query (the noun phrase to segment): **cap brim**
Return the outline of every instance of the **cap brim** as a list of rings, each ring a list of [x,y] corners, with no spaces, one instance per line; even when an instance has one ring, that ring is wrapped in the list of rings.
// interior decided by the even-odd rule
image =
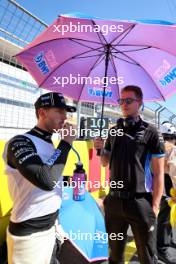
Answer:
[[[65,108],[67,112],[76,112],[76,107],[67,105],[66,106]]]

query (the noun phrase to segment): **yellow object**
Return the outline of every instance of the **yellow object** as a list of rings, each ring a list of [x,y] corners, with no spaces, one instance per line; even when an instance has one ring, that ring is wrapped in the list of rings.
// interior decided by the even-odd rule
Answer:
[[[170,222],[172,227],[175,228],[176,228],[176,203],[174,203],[171,207],[170,218]]]
[[[134,240],[128,243],[127,244],[125,250],[125,264],[130,263],[130,262],[135,254],[136,253],[137,253],[135,241]]]
[[[171,207],[170,218],[170,222],[172,227],[175,228],[176,226],[176,203],[173,199],[173,198],[176,199],[176,189],[172,188],[171,187],[170,193],[171,197],[168,201],[169,206]]]
[[[168,203],[171,208],[174,204],[174,201],[171,199],[170,200],[169,198]]]
[[[5,144],[6,142],[1,140],[0,143],[0,218],[1,218],[7,215],[12,206],[12,203],[9,192],[8,191],[8,186],[7,177],[5,173],[4,174],[5,167],[4,160],[3,162],[2,156],[4,149]]]
[[[12,207],[12,203],[8,189],[7,177],[4,172],[5,166],[4,162],[3,161],[2,156],[4,149],[5,144],[6,142],[1,140],[0,143],[0,246],[2,245],[5,239],[6,232],[6,228],[9,222],[10,212],[10,211]]]
[[[100,189],[99,190],[99,198],[105,197],[108,193],[109,192],[109,188],[106,181],[106,169],[105,167],[101,167],[101,182],[102,184]]]
[[[176,189],[172,188],[171,187],[170,193],[171,197],[176,197]]]

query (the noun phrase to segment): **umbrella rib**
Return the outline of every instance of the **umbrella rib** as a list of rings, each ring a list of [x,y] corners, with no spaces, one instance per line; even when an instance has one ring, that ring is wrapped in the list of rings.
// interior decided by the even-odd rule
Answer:
[[[113,60],[113,64],[112,61],[111,61],[113,68],[116,74],[117,74],[117,71],[115,65]],[[112,53],[110,57],[112,59],[113,58]]]
[[[101,57],[99,58],[100,60],[99,62],[96,62],[96,64],[94,65],[94,67],[92,68],[92,70],[95,68],[105,59],[105,55],[104,54],[102,54],[103,55],[102,58]],[[100,58],[101,58],[101,59]]]
[[[95,44],[102,44],[102,43],[90,40],[81,39],[77,38],[73,38],[72,36],[72,38],[70,37],[68,38],[63,38],[61,39],[66,39],[75,40],[82,41],[87,43],[88,42]],[[104,45],[104,44],[103,43],[103,45]]]
[[[118,52],[113,52],[111,53],[115,53],[128,52],[134,52],[143,50],[148,49],[152,48],[151,47],[151,46],[143,48],[142,48],[131,50],[122,50],[124,51],[119,50]]]
[[[120,46],[128,46],[141,47],[153,47],[151,46],[144,45],[138,44],[122,44],[118,45],[118,46],[122,47]],[[112,45],[112,47],[115,47],[116,45]]]
[[[86,77],[88,77],[93,69],[95,68],[98,61],[101,57],[101,55],[95,62],[91,68],[90,69]],[[79,96],[79,98],[78,100],[79,102],[82,95],[85,83],[82,85],[82,90]],[[98,64],[103,60],[104,59],[102,59]]]
[[[69,61],[73,59],[76,59],[78,55],[79,56],[80,56],[89,52],[91,51],[86,51],[88,52],[84,52],[70,58],[66,60],[58,66],[57,66],[52,70],[54,71],[51,71],[49,75],[48,74],[47,79],[52,75],[50,74],[52,74],[58,69],[62,66]],[[39,87],[41,87],[46,80],[45,78],[41,83],[40,85],[39,83]]]
[[[27,51],[31,50],[33,48],[39,47],[38,46],[49,42],[61,40],[72,40],[75,38],[59,38],[59,39],[57,38],[55,39],[46,40],[44,41],[39,43],[34,46],[28,48]],[[81,41],[90,42],[96,44],[103,44],[98,42],[86,40],[82,39],[76,38],[75,39],[79,41],[79,40]],[[25,51],[26,53],[26,48],[20,52],[16,55],[15,56],[19,55],[20,53],[20,55],[24,53]]]
[[[86,51],[82,53],[76,55],[70,58],[73,59],[74,59],[78,57],[79,56],[89,53],[93,51],[100,51],[96,49],[93,50],[87,51]],[[101,53],[100,55],[102,55],[102,50]],[[93,55],[96,56],[96,55],[97,54]]]
[[[114,69],[115,74],[117,79],[117,85],[116,83],[118,91],[118,97],[119,95],[119,90],[120,92],[118,81],[118,74],[115,64],[113,56],[111,55],[110,57],[111,63]]]
[[[114,48],[117,52],[125,56],[126,57],[133,62],[134,62],[134,64],[138,65],[138,64],[134,59],[127,55],[123,52],[118,52],[119,51],[115,48]]]
[[[108,44],[103,34],[102,33],[101,29],[100,32],[96,32],[100,41],[103,46],[105,45],[101,39],[102,37],[103,39],[104,40],[106,44]],[[92,22],[94,26],[97,25],[93,19]],[[101,34],[100,35],[100,33],[101,33]]]
[[[127,31],[125,35],[124,33],[124,35],[119,41],[117,44],[118,45],[121,41],[127,37],[130,32],[134,29],[136,25],[132,25],[132,27],[130,28],[128,32]]]
[[[141,67],[143,70],[152,81],[156,87],[159,91],[161,95],[161,96],[165,102],[165,99],[163,95],[158,87],[155,83],[151,76],[150,75],[142,65],[134,60],[135,61],[133,62],[138,63],[133,65],[135,65]],[[132,59],[133,60],[132,58],[124,54],[124,55],[130,59]],[[119,57],[113,56],[117,58]],[[120,59],[120,60],[124,60],[122,59]],[[134,63],[130,63],[132,64]]]
[[[162,49],[156,46],[154,46],[151,45],[147,47],[150,48],[157,49],[157,50],[165,52],[175,57],[175,54],[173,52],[169,52],[169,51],[163,48]],[[114,48],[117,46],[133,46],[137,47],[135,46],[140,47],[146,47],[146,45],[142,45],[138,44],[139,45],[132,44],[128,45],[130,44],[123,44],[117,45],[119,44],[115,45],[112,45],[113,49]]]
[[[100,53],[102,54],[93,55],[82,57],[78,56],[77,58],[76,56],[76,60],[78,58],[85,58],[96,57],[104,54],[105,53]],[[74,59],[74,58],[73,57],[73,59]]]
[[[94,50],[93,48],[84,44],[79,42],[80,41],[76,41],[75,39],[69,39],[72,41],[80,45],[91,49]],[[97,49],[97,50],[101,48],[102,48],[102,46],[98,48]]]
[[[140,47],[138,46],[143,47],[148,47],[148,45],[145,45],[141,44],[143,45],[139,44],[141,45],[135,44],[120,44],[117,46],[129,46]],[[113,45],[111,46],[115,46],[117,45]]]
[[[127,60],[121,58],[114,55],[112,56],[120,60],[128,63],[133,65],[140,66],[140,65],[135,62],[131,62]]]
[[[128,28],[120,34],[113,40],[112,40],[110,44],[113,46],[113,42],[114,42],[124,34],[126,35],[122,37],[122,39],[118,42],[119,43],[115,45],[117,45],[128,35],[135,26],[136,25],[130,25],[132,26],[128,26],[130,27]]]

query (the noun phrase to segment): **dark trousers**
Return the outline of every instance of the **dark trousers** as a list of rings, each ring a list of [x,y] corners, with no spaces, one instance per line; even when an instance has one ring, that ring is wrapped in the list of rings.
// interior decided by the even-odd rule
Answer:
[[[161,201],[161,205],[160,210],[158,217],[157,232],[157,248],[159,252],[161,250],[163,253],[163,250],[167,250],[170,245],[172,238],[172,228],[170,222],[170,207],[167,202],[166,197],[163,196]],[[170,196],[170,190],[172,187],[172,182],[170,176],[167,174],[165,174],[165,189],[167,196]]]
[[[152,202],[152,194],[147,194],[142,197],[137,197],[130,200],[113,197],[109,194],[105,199],[104,203],[105,209],[105,215],[106,229],[109,236],[110,255],[110,263],[115,264],[124,264],[124,253],[126,242],[127,235],[127,231],[130,224],[133,233],[137,249],[139,259],[140,263],[145,264],[152,264],[157,263],[156,248],[156,217],[153,211],[151,206]],[[124,240],[115,240],[110,238],[110,234],[116,234],[123,233]]]
[[[56,239],[52,255],[51,259],[50,264],[60,264],[59,258],[61,247],[61,242],[57,239]]]
[[[164,175],[164,180],[166,195],[169,196],[170,196],[170,189],[173,187],[171,179],[169,175],[167,174]]]
[[[161,205],[160,210],[158,217],[157,234],[157,245],[158,251],[161,250],[167,249],[170,245],[172,236],[172,228],[170,222],[170,209],[171,209],[165,197],[163,197],[161,201]]]

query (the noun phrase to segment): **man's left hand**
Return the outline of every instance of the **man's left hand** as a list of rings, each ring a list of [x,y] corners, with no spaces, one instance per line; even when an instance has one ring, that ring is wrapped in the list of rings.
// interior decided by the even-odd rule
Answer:
[[[153,204],[152,208],[155,215],[157,217],[159,213],[159,207],[154,205]]]

